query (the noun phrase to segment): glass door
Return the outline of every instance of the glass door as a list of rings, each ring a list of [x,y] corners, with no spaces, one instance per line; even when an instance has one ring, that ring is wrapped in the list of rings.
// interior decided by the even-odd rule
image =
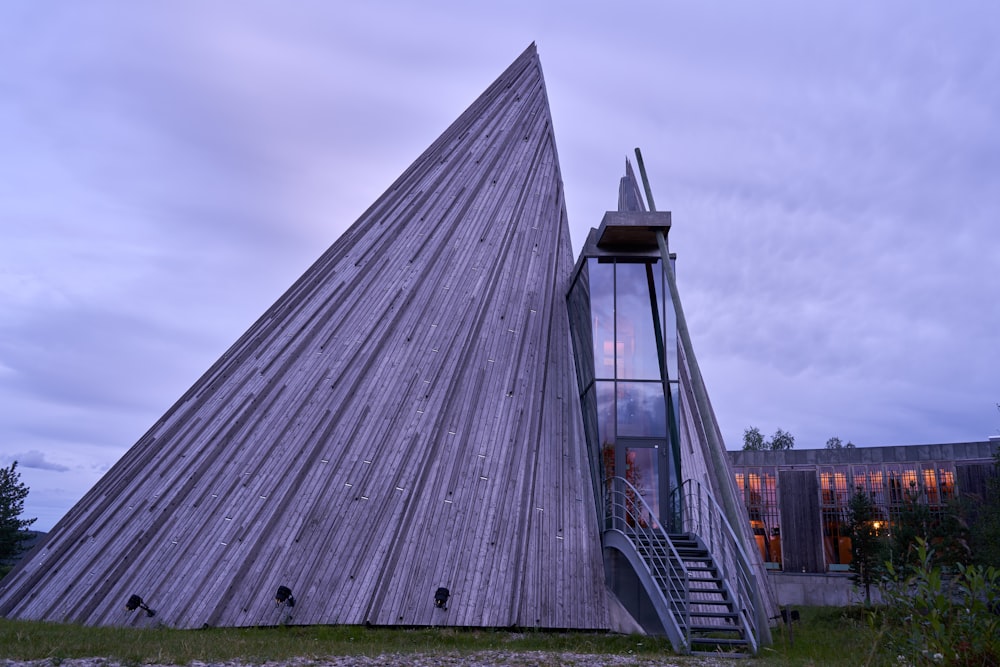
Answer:
[[[619,438],[616,448],[615,467],[631,486],[626,489],[626,527],[647,529],[660,527],[668,518],[664,510],[668,504],[664,495],[668,493],[667,452],[665,441],[657,439]]]

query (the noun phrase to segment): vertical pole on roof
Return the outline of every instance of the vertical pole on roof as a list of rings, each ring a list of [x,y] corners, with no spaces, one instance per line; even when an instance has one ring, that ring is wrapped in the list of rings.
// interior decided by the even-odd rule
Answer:
[[[745,537],[745,532],[742,528],[746,521],[745,513],[735,495],[732,475],[725,454],[725,447],[721,439],[697,360],[695,356],[681,302],[665,234],[662,230],[657,230],[656,237],[675,314],[679,346],[683,348],[687,360],[694,403],[701,419],[705,439],[703,450],[708,448],[709,473],[714,479],[714,486],[721,497],[721,502],[728,520],[741,537]],[[764,644],[769,644],[771,640],[767,614],[763,604],[760,580],[752,585],[758,638]],[[635,153],[650,211],[656,211],[651,189],[640,150],[637,146]]]
[[[678,491],[678,497],[682,498],[679,489],[683,480],[681,470],[679,434],[679,415],[674,413],[674,403],[671,393],[670,379],[667,372],[668,367],[663,342],[663,334],[660,330],[660,323],[657,313],[654,295],[653,282],[650,275],[650,293],[654,319],[654,327],[657,337],[658,353],[660,357],[661,377],[666,405],[666,412],[668,425],[669,447],[671,454],[671,468],[672,486],[671,491]],[[636,146],[635,151],[637,163],[642,181],[649,211],[655,212],[655,205],[640,149]],[[680,505],[676,508],[671,508],[671,530],[677,530],[674,526],[675,518],[679,515]],[[669,270],[669,257],[665,255],[663,259],[665,271]],[[657,237],[662,239],[665,244],[665,238],[662,233]],[[679,391],[679,378],[677,378]]]
[[[646,172],[640,149],[637,147],[634,149],[640,174],[643,184],[649,210],[654,213],[656,210],[649,181]]]

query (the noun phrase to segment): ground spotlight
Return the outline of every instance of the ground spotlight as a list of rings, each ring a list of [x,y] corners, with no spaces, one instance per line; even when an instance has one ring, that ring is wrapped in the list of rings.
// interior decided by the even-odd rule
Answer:
[[[155,611],[147,606],[139,595],[133,594],[129,598],[125,606],[126,610],[130,612],[134,611],[138,608],[143,609],[149,617],[155,616]]]
[[[291,590],[287,587],[282,585],[278,587],[275,597],[276,604],[281,605],[283,604],[288,607],[294,607],[295,601]]]
[[[435,607],[447,610],[446,604],[450,595],[449,590],[444,587],[440,587],[435,591],[434,601]]]

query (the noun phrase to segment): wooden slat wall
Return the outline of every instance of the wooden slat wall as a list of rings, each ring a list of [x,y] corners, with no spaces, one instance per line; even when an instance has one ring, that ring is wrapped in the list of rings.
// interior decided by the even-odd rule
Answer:
[[[782,521],[782,555],[785,572],[825,572],[826,568],[823,547],[822,524],[819,501],[819,487],[815,471],[805,470],[778,470],[778,487],[780,494],[779,502]]]
[[[994,463],[978,462],[974,463],[955,463],[958,492],[962,495],[972,496],[981,499],[987,498],[989,491],[989,482],[998,475],[997,467]]]
[[[267,625],[280,622],[284,612],[272,602],[276,587],[287,584],[297,598],[293,623],[319,623],[607,628],[609,624],[600,542],[572,359],[565,300],[572,259],[558,162],[540,64],[533,44],[197,382],[54,528],[46,545],[3,581],[0,615],[107,625],[161,623],[179,627]],[[136,592],[159,612],[155,619],[124,612],[124,601]],[[432,596],[440,585],[452,591],[447,610],[435,609]]]

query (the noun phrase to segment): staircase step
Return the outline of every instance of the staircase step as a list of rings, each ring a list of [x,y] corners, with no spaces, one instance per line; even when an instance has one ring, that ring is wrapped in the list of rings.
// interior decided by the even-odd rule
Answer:
[[[690,642],[692,644],[711,644],[732,646],[741,645],[746,645],[749,643],[744,639],[709,637],[698,637],[692,636]]]
[[[696,605],[700,605],[704,607],[723,607],[732,612],[733,606],[727,602],[707,602],[703,600],[695,600],[690,603]],[[711,613],[699,615],[703,618],[715,618],[722,612],[713,611]],[[691,616],[695,616],[695,612],[691,611]]]
[[[678,613],[687,613],[687,630],[692,654],[732,657],[748,657],[751,644],[736,606],[729,593],[712,554],[700,539],[689,533],[669,534],[669,543],[653,535],[631,535],[632,543],[648,568],[665,601]]]
[[[743,632],[736,629],[728,629],[706,627],[704,628],[694,628],[690,628],[692,642],[699,641],[703,643],[707,643],[711,641],[718,641],[723,640],[729,642],[746,642],[746,638],[743,634]]]
[[[689,616],[693,619],[698,618],[712,618],[731,622],[735,622],[740,616],[734,612],[697,612],[691,611]]]
[[[693,619],[688,623],[691,630],[732,632],[743,632],[743,626],[735,623],[737,619],[727,616],[703,616]]]

